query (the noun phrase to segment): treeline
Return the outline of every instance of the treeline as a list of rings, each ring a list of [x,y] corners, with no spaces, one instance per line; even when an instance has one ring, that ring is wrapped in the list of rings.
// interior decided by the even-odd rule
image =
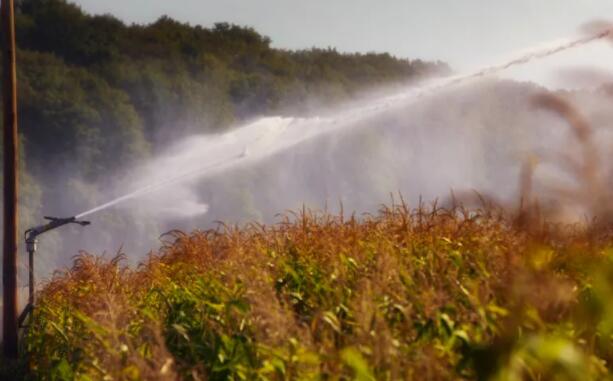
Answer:
[[[77,178],[95,181],[103,174],[143,158],[169,139],[193,133],[216,132],[245,118],[284,111],[305,112],[318,102],[329,104],[350,98],[366,87],[415,79],[448,71],[446,64],[394,58],[388,54],[342,54],[333,49],[314,49],[302,51],[289,51],[272,48],[270,39],[249,28],[219,22],[212,28],[193,26],[164,17],[149,25],[127,25],[110,15],[94,16],[86,14],[77,6],[62,0],[21,0],[17,2],[21,123],[30,167],[36,175],[48,174],[51,164],[68,165]]]

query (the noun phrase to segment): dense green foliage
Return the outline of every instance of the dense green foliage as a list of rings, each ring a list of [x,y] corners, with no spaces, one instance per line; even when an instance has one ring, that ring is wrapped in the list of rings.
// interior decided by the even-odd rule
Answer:
[[[494,209],[471,212],[456,210],[409,211],[403,204],[360,219],[306,212],[269,227],[257,225],[168,236],[168,244],[133,271],[121,265],[121,256],[110,261],[88,255],[78,257],[73,268],[56,276],[44,289],[24,346],[31,378],[39,380],[383,380],[586,380],[609,379],[612,361],[613,312],[609,303],[613,290],[613,243],[610,229],[543,226],[526,232]]]
[[[289,110],[307,112],[313,101],[327,104],[349,99],[365,88],[417,79],[424,76],[444,73],[445,65],[397,59],[387,54],[341,54],[333,50],[287,51],[271,48],[271,41],[252,29],[221,23],[209,28],[184,24],[164,16],[151,25],[127,25],[109,15],[93,16],[85,14],[78,7],[63,0],[23,0],[18,2],[18,43],[20,50],[21,125],[25,135],[31,167],[37,175],[46,172],[50,164],[74,162],[75,177],[92,179],[146,156],[155,145],[171,137],[175,139],[189,133],[215,132],[245,118],[268,113],[279,113]]]

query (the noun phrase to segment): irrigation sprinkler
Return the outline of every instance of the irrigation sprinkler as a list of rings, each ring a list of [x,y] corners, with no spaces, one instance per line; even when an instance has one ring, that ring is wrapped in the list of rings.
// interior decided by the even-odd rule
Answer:
[[[89,221],[79,221],[76,217],[62,218],[49,217],[45,216],[44,218],[50,222],[46,224],[28,229],[24,234],[25,238],[26,249],[28,253],[28,267],[29,277],[28,286],[29,292],[28,299],[28,303],[18,318],[18,327],[22,328],[26,327],[23,324],[28,316],[34,310],[35,294],[34,265],[34,255],[37,250],[39,236],[45,233],[65,225],[73,223],[83,226],[91,225]]]

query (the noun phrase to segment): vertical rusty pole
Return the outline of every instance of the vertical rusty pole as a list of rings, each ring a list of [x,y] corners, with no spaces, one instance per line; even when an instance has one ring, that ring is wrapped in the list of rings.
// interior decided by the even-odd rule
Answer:
[[[2,78],[3,96],[3,138],[4,199],[3,272],[3,351],[6,358],[17,358],[18,353],[17,298],[17,251],[18,227],[17,208],[18,174],[18,140],[17,117],[17,90],[14,0],[1,0],[0,18],[2,34],[2,56],[3,74]]]

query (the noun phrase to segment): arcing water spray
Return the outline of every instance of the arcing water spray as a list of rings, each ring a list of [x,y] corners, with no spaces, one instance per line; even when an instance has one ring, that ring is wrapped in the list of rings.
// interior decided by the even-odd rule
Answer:
[[[222,135],[203,138],[201,145],[189,147],[190,152],[181,154],[186,160],[180,165],[172,165],[176,158],[170,158],[165,174],[165,163],[159,163],[153,174],[146,184],[127,194],[77,215],[79,218],[93,214],[130,200],[143,196],[178,183],[185,182],[195,178],[209,176],[222,171],[256,162],[319,136],[350,127],[361,121],[369,119],[389,110],[403,107],[416,100],[443,90],[487,76],[499,73],[513,67],[522,65],[600,40],[611,37],[613,32],[610,28],[583,38],[544,48],[525,54],[502,64],[483,68],[470,74],[439,79],[422,86],[414,86],[394,94],[372,100],[365,106],[350,108],[324,118],[263,118],[255,122],[236,129]],[[212,163],[204,166],[198,163]],[[183,168],[178,174],[176,168]]]

